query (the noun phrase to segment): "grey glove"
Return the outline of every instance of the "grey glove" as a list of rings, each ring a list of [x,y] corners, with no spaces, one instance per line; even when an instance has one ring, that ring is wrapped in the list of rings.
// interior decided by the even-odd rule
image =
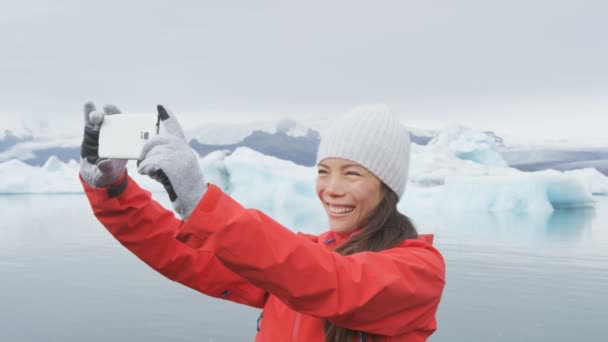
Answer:
[[[184,220],[188,218],[203,196],[207,189],[207,185],[204,179],[197,157],[187,142],[181,126],[175,117],[161,105],[157,105],[157,110],[165,131],[159,135],[155,136],[145,143],[138,165],[138,172],[147,175],[161,183],[168,193],[174,209]]]
[[[120,110],[116,106],[110,105],[104,106],[103,112],[96,112],[95,105],[91,102],[87,102],[84,106],[84,114],[85,124],[83,140],[81,147],[80,174],[85,182],[94,187],[108,187],[119,179],[126,167],[127,160],[104,159],[100,159],[98,154],[99,140],[99,129],[105,115],[110,115],[119,114]]]

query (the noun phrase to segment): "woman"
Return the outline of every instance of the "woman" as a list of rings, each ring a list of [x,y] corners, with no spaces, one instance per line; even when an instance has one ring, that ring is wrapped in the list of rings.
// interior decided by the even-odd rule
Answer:
[[[168,278],[208,295],[263,309],[259,319],[256,341],[425,341],[436,329],[435,316],[444,286],[445,268],[441,254],[431,246],[432,237],[419,236],[407,217],[397,212],[397,203],[403,193],[407,179],[409,159],[409,137],[404,127],[389,114],[381,111],[372,113],[354,112],[339,119],[323,136],[319,149],[316,191],[329,219],[330,231],[319,236],[292,232],[261,212],[244,208],[214,185],[206,183],[196,157],[190,148],[176,119],[161,105],[158,110],[167,134],[157,136],[147,143],[138,164],[138,171],[160,181],[164,186],[180,219],[156,202],[127,175],[124,161],[99,159],[97,155],[98,128],[104,116],[120,113],[115,107],[106,107],[103,112],[96,112],[92,102],[85,105],[85,131],[81,154],[81,180],[95,215],[117,240],[142,260]]]

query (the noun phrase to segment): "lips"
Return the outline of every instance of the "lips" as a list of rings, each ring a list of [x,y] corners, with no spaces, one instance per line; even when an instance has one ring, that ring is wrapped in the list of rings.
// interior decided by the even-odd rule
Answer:
[[[336,216],[343,216],[347,215],[353,211],[355,207],[351,206],[347,206],[337,205],[327,204],[328,212],[333,215]]]

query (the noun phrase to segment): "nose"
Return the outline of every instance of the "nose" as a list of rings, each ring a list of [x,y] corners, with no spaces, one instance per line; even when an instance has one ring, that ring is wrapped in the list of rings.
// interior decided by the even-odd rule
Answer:
[[[344,193],[344,183],[339,177],[333,176],[334,177],[329,177],[325,185],[324,190],[325,193],[333,197],[342,196]]]

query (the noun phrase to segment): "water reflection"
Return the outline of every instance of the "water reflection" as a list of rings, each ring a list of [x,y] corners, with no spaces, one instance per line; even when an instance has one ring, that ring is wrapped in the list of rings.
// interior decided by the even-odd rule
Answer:
[[[585,236],[590,238],[593,222],[596,217],[597,208],[582,208],[580,209],[562,209],[554,211],[549,218],[546,225],[546,237],[557,240],[579,240]]]
[[[450,210],[422,211],[407,213],[414,221],[421,232],[433,232],[442,240],[458,241],[483,240],[487,242],[498,241],[509,243],[517,243],[522,241],[535,242],[542,244],[559,242],[575,244],[590,238],[593,225],[597,215],[597,208],[582,208],[578,209],[559,209],[552,212],[528,213],[492,212],[456,211]]]
[[[34,196],[0,196],[2,222],[0,229],[0,326],[4,340],[19,341],[61,340],[66,342],[96,339],[116,341],[253,341],[258,310],[212,299],[160,277],[117,243],[94,218],[84,195],[38,195]],[[437,246],[444,256],[447,266],[447,284],[438,314],[439,330],[429,341],[509,342],[514,341],[575,341],[584,336],[585,341],[605,341],[603,326],[608,319],[608,205],[608,197],[599,198],[596,209],[564,209],[542,214],[527,214],[433,211],[408,213],[422,232],[435,232]],[[162,193],[157,199],[169,207],[168,199]]]

